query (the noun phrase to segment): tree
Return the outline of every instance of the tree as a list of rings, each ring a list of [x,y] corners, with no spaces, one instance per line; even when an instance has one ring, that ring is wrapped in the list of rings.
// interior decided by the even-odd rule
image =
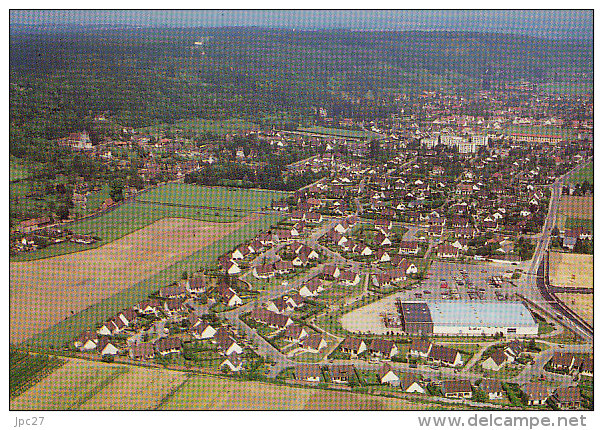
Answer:
[[[117,202],[123,200],[123,187],[124,189],[123,181],[121,178],[117,178],[110,182],[110,197],[111,197],[113,201]]]
[[[69,217],[69,210],[67,206],[63,205],[59,205],[56,210],[55,212],[58,217],[62,220],[68,219]]]

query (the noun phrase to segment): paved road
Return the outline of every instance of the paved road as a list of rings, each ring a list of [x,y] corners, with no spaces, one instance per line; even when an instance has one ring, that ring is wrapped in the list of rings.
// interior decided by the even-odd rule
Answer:
[[[588,159],[583,163],[557,179],[551,186],[551,197],[549,205],[549,210],[541,232],[540,239],[537,241],[533,257],[527,269],[527,274],[524,278],[522,285],[524,293],[527,297],[540,305],[544,308],[552,315],[561,315],[564,317],[557,319],[581,337],[590,342],[592,341],[593,335],[592,331],[565,309],[557,303],[554,297],[550,295],[544,283],[544,260],[545,254],[550,244],[551,237],[550,235],[555,225],[563,184],[566,178],[576,170],[580,169],[591,160]]]
[[[549,343],[552,347],[536,356],[533,364],[528,364],[512,381],[522,384],[521,383],[529,382],[543,373],[548,380],[553,380],[559,382],[564,385],[572,383],[572,377],[568,375],[562,375],[544,371],[544,366],[552,357],[555,352],[592,353],[592,345],[587,344],[575,345],[567,345],[563,347]]]
[[[273,377],[286,367],[299,364],[290,360],[240,320],[239,316],[252,310],[257,303],[281,296],[285,292],[301,287],[302,283],[321,273],[324,263],[314,268],[288,285],[277,285],[268,292],[265,292],[255,301],[223,314],[233,325],[255,343],[260,354],[268,356],[276,362],[269,375]],[[565,174],[553,184],[549,211],[534,253],[532,261],[517,265],[527,272],[520,284],[524,293],[532,300],[554,312],[548,299],[542,297],[537,281],[538,269],[541,265],[545,251],[549,245],[551,231],[554,225]],[[439,279],[443,277],[451,284],[461,269],[466,270],[470,279],[474,277],[474,285],[486,286],[488,277],[499,276],[505,265],[490,264],[480,265],[450,263],[435,261],[431,267],[432,279],[425,282],[421,288],[431,290],[434,297],[439,287]],[[394,370],[416,373],[437,379],[446,378],[465,378],[473,381],[483,378],[482,374],[468,371],[479,359],[485,350],[497,342],[490,342],[482,347],[466,365],[461,375],[451,368],[442,367],[436,370],[424,365],[413,368],[404,363],[390,363]],[[555,351],[563,349],[556,345],[536,357],[534,364],[526,366],[513,380],[520,382],[528,381],[541,374],[546,373],[549,379],[566,384],[571,383],[571,377],[544,372],[543,367],[550,359]],[[323,225],[315,229],[304,242],[310,246],[316,248],[329,257],[329,263],[344,264],[350,265],[354,270],[360,272],[360,263],[347,260],[337,253],[329,250],[318,243],[318,238],[322,236],[336,224],[340,218],[327,218]],[[373,371],[377,371],[381,364],[368,362],[361,360],[335,360],[336,364],[352,363],[359,369]],[[579,352],[592,351],[592,345],[566,346],[565,351]],[[276,254],[276,250],[272,249],[253,261],[266,257],[270,261]],[[420,228],[413,226],[406,235],[413,235]],[[361,206],[356,198],[357,213],[361,211]]]

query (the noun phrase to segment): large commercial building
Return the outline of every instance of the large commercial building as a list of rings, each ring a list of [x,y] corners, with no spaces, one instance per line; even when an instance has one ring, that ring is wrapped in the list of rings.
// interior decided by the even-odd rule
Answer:
[[[411,301],[399,303],[398,307],[403,329],[407,334],[416,335],[430,334],[437,335],[472,336],[493,336],[500,333],[511,336],[536,336],[538,332],[538,324],[524,304],[520,302],[468,301],[450,301],[441,300],[422,302]]]
[[[576,133],[572,130],[553,127],[525,126],[513,126],[506,129],[506,134],[510,137],[513,142],[558,143],[562,141],[570,141],[576,139]]]
[[[402,302],[398,304],[398,309],[401,317],[402,329],[407,333],[419,335],[426,334],[424,335],[433,334],[433,322],[432,322],[429,308],[425,302]]]

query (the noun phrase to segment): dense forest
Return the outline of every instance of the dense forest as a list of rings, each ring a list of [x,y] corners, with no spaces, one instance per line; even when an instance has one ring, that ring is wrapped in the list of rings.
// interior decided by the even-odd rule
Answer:
[[[81,30],[52,34],[13,32],[10,38],[10,91],[11,151],[18,147],[21,152],[35,139],[56,139],[71,131],[85,129],[92,113],[108,110],[118,124],[139,127],[189,118],[243,118],[262,123],[266,117],[283,112],[298,118],[311,114],[313,106],[325,106],[346,115],[372,118],[388,112],[393,106],[385,101],[393,94],[416,94],[428,89],[460,92],[478,89],[483,79],[504,82],[522,79],[538,82],[566,79],[579,75],[586,80],[592,79],[592,45],[584,42],[547,40],[514,35],[438,32],[401,32],[299,31],[252,28],[221,28],[217,29],[157,29]]]

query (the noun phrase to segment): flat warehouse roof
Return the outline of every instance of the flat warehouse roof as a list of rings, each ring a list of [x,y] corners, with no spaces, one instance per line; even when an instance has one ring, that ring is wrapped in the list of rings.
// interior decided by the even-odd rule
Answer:
[[[428,323],[432,322],[429,308],[426,303],[422,302],[404,302],[401,304],[403,316],[406,323]]]
[[[429,307],[432,321],[436,325],[482,326],[501,327],[530,327],[538,325],[529,311],[522,302],[472,301],[433,301],[427,303]]]

